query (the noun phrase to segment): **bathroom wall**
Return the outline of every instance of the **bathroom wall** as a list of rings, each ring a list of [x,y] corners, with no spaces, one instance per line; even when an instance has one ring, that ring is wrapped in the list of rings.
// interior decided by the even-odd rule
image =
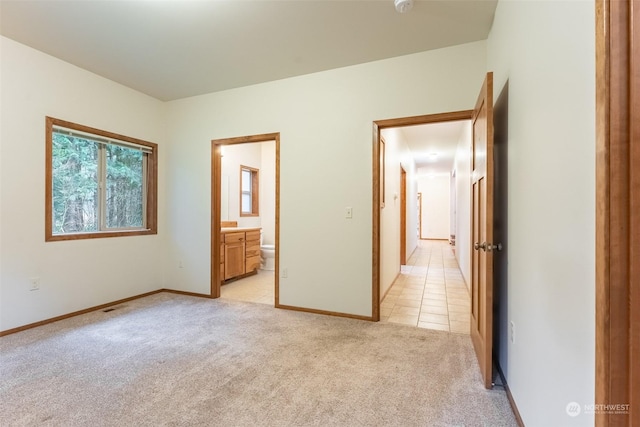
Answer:
[[[263,235],[263,243],[272,245],[276,243],[275,236],[276,183],[275,179],[276,153],[276,145],[274,141],[260,143],[261,151],[260,188],[260,210],[261,224]]]
[[[226,212],[221,213],[222,220],[237,221],[239,227],[262,227],[264,244],[275,244],[275,140],[265,142],[228,145],[223,147],[223,156],[221,160],[222,170],[221,174],[222,180],[222,185],[228,185],[228,191],[224,192],[226,199],[226,204],[221,195],[221,210],[225,210],[225,205],[229,206]],[[259,169],[259,216],[240,216],[240,165]]]
[[[260,216],[240,217],[240,165],[255,168],[260,170],[259,177],[261,183],[263,179],[262,162],[262,151],[260,142],[243,144],[228,145],[223,148],[224,153],[221,162],[221,173],[223,180],[228,182],[228,221],[237,221],[239,227],[261,227],[262,204],[260,204],[259,209]]]

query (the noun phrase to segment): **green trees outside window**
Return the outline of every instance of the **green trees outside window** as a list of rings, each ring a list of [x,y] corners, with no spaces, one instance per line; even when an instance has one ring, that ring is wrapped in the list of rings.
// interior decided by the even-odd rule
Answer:
[[[110,144],[100,143],[86,139],[67,135],[53,131],[53,190],[54,234],[97,231],[106,228],[140,228],[144,226],[143,198],[144,186],[144,157],[141,150]]]
[[[64,135],[53,132],[53,201],[54,223],[53,230],[54,234],[96,231],[98,227],[98,174],[98,143]]]
[[[107,165],[106,170],[106,228],[144,227],[144,206],[143,202],[144,188],[144,154],[139,150],[113,145],[106,145],[106,152]]]
[[[52,221],[46,225],[46,240],[100,237],[107,235],[143,234],[156,233],[157,187],[156,153],[157,145],[51,118],[47,118],[47,129],[49,133],[47,141],[47,215]]]

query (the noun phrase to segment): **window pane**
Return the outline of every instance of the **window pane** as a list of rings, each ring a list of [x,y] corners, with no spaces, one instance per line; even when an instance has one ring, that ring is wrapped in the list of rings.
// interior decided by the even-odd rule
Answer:
[[[143,163],[143,154],[140,150],[114,145],[106,145],[106,228],[143,227],[143,192],[144,188]]]
[[[96,231],[98,227],[97,209],[98,197],[97,168],[98,148],[97,143],[76,137],[67,136],[54,132],[52,139],[52,163],[53,169],[52,174],[53,234]]]
[[[242,172],[242,192],[251,192],[251,188],[252,174],[250,170],[247,170],[243,169]]]
[[[250,193],[242,193],[242,212],[245,213],[251,213],[252,211],[252,197]]]

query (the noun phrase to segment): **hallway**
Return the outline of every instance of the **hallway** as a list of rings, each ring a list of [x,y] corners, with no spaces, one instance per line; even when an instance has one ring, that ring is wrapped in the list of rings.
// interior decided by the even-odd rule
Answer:
[[[435,240],[418,240],[418,246],[405,265],[401,266],[401,271],[381,303],[381,321],[465,334],[470,334],[470,297],[452,248],[447,241]]]

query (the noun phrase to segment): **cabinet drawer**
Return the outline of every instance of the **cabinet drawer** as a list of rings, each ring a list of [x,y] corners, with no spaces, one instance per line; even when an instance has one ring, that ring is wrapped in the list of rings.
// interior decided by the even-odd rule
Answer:
[[[246,247],[246,257],[259,256],[260,256],[260,244],[256,243],[247,242]]]
[[[256,256],[246,257],[245,270],[248,273],[259,268],[260,264],[260,255]]]
[[[245,233],[243,232],[235,232],[233,233],[225,233],[224,238],[225,243],[230,243],[241,242],[245,240]]]
[[[260,231],[249,231],[247,232],[246,233],[246,240],[249,241],[254,241],[254,240],[259,242],[260,238]]]

